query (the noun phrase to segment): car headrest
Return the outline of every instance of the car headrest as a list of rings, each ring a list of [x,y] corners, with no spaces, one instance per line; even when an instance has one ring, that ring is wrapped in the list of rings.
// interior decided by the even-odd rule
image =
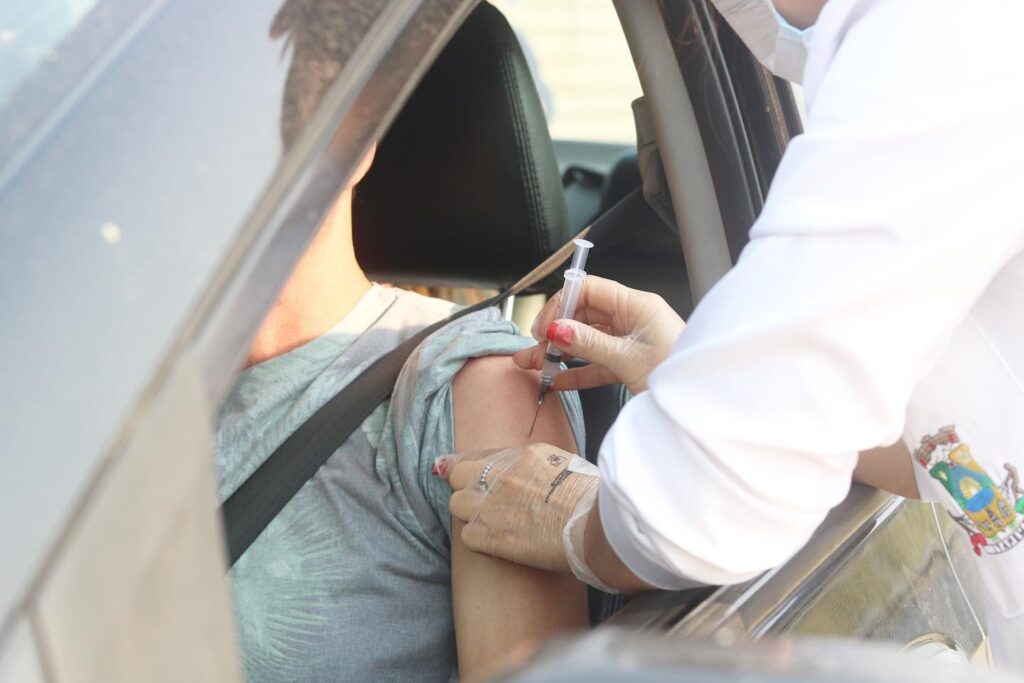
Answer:
[[[484,2],[471,13],[425,76],[378,147],[371,170],[356,189],[353,208],[354,240],[358,260],[371,279],[390,282],[456,286],[507,287],[570,239],[566,207],[558,166],[542,107],[525,56],[511,27],[499,11]]]

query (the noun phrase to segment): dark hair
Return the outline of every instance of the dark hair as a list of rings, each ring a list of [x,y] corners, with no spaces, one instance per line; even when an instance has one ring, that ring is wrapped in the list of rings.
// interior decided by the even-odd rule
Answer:
[[[357,46],[385,5],[382,0],[287,0],[275,16],[270,29],[270,36],[274,39],[286,36],[285,49],[291,49],[292,59],[284,89],[280,130],[285,149],[291,145],[309,121],[327,90],[337,77]]]

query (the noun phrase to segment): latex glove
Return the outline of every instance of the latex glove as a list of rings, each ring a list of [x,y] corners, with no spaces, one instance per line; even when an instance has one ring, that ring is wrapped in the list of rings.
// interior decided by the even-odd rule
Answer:
[[[578,456],[546,444],[531,444],[526,446],[488,452],[441,456],[434,463],[434,473],[448,480],[453,490],[449,505],[452,516],[466,523],[461,535],[464,543],[472,550],[549,571],[572,572],[582,580],[604,590],[613,591],[599,581],[586,564],[583,555],[583,538],[587,517],[597,497],[599,474],[597,468]]]
[[[621,381],[635,395],[647,389],[647,377],[655,367],[668,356],[673,345],[685,327],[685,323],[661,297],[655,294],[629,288],[614,281],[587,275],[582,288],[574,320],[555,320],[561,293],[550,299],[538,315],[533,327],[533,336],[542,343],[514,354],[514,363],[525,369],[540,369],[548,340],[569,356],[589,361],[590,365],[563,371],[557,375],[552,388],[558,390],[583,389]]]

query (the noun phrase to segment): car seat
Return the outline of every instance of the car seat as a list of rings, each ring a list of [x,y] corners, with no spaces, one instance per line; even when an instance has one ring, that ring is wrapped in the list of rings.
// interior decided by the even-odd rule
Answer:
[[[473,11],[427,73],[379,145],[373,167],[354,192],[354,242],[360,264],[371,279],[422,285],[506,288],[571,238],[558,166],[542,106],[527,63],[513,30],[499,11],[485,2]]]
[[[561,177],[542,106],[528,64],[514,32],[500,11],[484,2],[472,12],[423,78],[377,148],[376,159],[365,179],[356,187],[353,208],[354,243],[360,264],[371,280],[433,286],[507,288],[571,238]],[[637,250],[627,239],[613,249],[592,252],[591,272],[613,276],[627,284],[653,289],[652,271],[660,261],[676,272],[681,287],[686,288],[679,241],[641,200],[621,229],[638,237],[652,261],[630,260]],[[623,404],[621,386],[580,392],[587,432],[587,458],[594,462],[602,438]],[[591,592],[591,619],[598,622],[623,603],[623,599]],[[536,285],[533,290],[550,294],[562,285],[557,275]],[[688,288],[681,297],[675,289],[665,297],[682,309],[688,307]]]

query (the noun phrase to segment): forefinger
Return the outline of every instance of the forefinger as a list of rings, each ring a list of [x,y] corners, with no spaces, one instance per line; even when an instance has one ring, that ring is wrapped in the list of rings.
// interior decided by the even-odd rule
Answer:
[[[621,304],[621,295],[628,289],[618,282],[597,276],[588,275],[584,281],[573,318],[587,325],[599,325],[612,328],[617,309]],[[545,340],[547,327],[558,318],[561,299],[561,290],[547,301],[535,319],[531,332],[535,339],[539,341]]]

